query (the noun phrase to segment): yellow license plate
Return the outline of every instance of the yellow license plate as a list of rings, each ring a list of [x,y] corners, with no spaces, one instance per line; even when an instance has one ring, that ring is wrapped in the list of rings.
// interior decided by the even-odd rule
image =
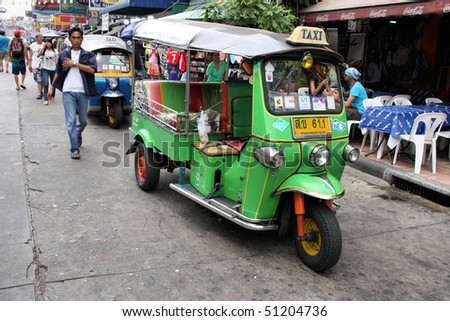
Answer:
[[[329,117],[293,117],[292,119],[293,137],[298,139],[307,138],[324,138],[331,137],[331,129]]]
[[[103,70],[102,74],[104,75],[102,76],[116,76],[120,74],[122,72],[119,70],[109,69],[107,70]]]

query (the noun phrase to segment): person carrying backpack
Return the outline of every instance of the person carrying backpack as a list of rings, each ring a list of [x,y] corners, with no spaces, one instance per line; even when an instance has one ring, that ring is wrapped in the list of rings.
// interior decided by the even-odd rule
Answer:
[[[26,67],[28,64],[28,60],[26,42],[20,37],[21,33],[18,29],[14,33],[14,38],[9,42],[8,49],[8,55],[10,56],[12,64],[12,72],[14,75],[16,86],[16,90],[20,90],[20,87],[26,89],[24,83],[26,75]],[[19,72],[22,76],[21,83],[19,88]]]

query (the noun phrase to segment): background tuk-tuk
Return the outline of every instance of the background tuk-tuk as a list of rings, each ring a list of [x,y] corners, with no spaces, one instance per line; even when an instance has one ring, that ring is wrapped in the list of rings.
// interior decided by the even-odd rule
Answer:
[[[85,35],[82,45],[84,49],[95,53],[97,61],[97,71],[95,74],[95,79],[97,90],[100,95],[89,98],[88,114],[98,114],[106,117],[108,125],[113,128],[119,128],[122,123],[124,115],[131,113],[131,88],[130,84],[132,76],[132,70],[133,66],[131,57],[132,52],[130,47],[121,39],[115,36],[103,35]]]
[[[344,189],[340,181],[346,162],[355,162],[359,156],[359,150],[349,144],[347,123],[343,99],[340,68],[344,58],[327,47],[324,31],[318,28],[298,27],[291,36],[261,30],[209,23],[164,18],[140,23],[134,33],[133,48],[139,49],[149,43],[162,52],[167,48],[186,53],[186,80],[140,79],[134,76],[132,125],[130,129],[134,142],[129,151],[135,153],[135,175],[138,186],[145,191],[157,190],[161,168],[179,172],[178,183],[169,184],[172,189],[220,215],[245,228],[258,231],[276,230],[281,237],[292,232],[298,256],[313,271],[323,271],[335,265],[340,257],[342,245],[341,231],[335,215],[338,205],[334,201],[344,195]],[[200,61],[211,52],[242,56],[241,67],[252,77],[248,80],[229,79],[219,82],[204,82],[198,75],[206,65]],[[313,96],[308,89],[317,63],[325,71],[333,89]]]

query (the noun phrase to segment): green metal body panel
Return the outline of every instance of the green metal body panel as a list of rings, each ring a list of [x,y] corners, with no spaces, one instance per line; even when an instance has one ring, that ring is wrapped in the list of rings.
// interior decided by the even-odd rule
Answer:
[[[280,185],[276,192],[278,194],[288,191],[295,191],[321,199],[329,200],[330,199],[335,199],[343,196],[344,189],[339,180],[329,173],[325,172],[314,174],[297,174],[290,177]]]

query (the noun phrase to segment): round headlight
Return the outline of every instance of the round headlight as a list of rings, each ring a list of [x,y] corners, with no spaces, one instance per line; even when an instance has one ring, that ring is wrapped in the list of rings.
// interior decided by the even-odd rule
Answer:
[[[327,146],[322,144],[316,146],[311,153],[309,158],[312,164],[316,167],[320,167],[326,165],[330,158],[330,152]]]
[[[352,163],[356,162],[359,159],[360,153],[359,149],[349,144],[348,143],[345,147],[344,152],[344,159],[349,162]]]
[[[116,78],[112,78],[110,79],[109,80],[109,86],[112,90],[113,89],[117,88],[118,84],[118,82]]]
[[[285,156],[283,150],[279,151],[273,147],[267,147],[259,147],[254,150],[254,152],[255,156],[262,165],[269,168],[281,168],[285,161]]]

